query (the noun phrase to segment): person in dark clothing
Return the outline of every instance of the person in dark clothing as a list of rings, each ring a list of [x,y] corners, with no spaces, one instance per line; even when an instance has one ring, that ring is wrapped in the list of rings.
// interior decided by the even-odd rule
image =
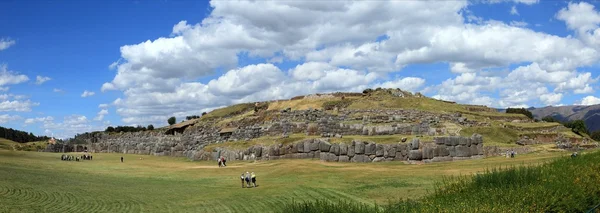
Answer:
[[[121,155],[120,161],[121,160],[122,163],[124,159]]]
[[[245,177],[243,172],[240,177],[241,179],[242,188],[244,188],[244,185]]]
[[[223,167],[226,167],[226,160],[223,156],[221,159],[221,160]]]

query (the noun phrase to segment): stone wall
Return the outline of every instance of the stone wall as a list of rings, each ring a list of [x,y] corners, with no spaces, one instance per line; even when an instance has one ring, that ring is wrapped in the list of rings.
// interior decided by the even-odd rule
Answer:
[[[437,137],[434,142],[424,143],[418,139],[414,139],[410,142],[393,144],[379,144],[371,142],[361,141],[355,140],[348,144],[342,143],[330,143],[327,138],[309,139],[290,144],[277,144],[269,146],[253,146],[243,150],[231,150],[220,148],[210,151],[199,150],[193,155],[192,159],[197,160],[215,160],[220,156],[224,156],[228,161],[243,160],[266,160],[289,159],[319,159],[324,161],[339,162],[370,162],[393,161],[405,161],[412,162],[416,161],[431,162],[448,161],[480,158],[484,157],[483,140],[481,135],[475,134],[470,137],[461,137],[457,136],[445,137]]]

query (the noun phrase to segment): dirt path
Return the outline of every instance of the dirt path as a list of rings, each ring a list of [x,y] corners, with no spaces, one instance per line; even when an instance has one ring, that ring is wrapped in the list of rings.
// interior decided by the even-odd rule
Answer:
[[[200,169],[218,169],[222,167],[214,166],[192,166],[194,167],[189,167],[187,168]],[[227,167],[223,167],[226,168],[239,168],[242,166],[225,166]]]

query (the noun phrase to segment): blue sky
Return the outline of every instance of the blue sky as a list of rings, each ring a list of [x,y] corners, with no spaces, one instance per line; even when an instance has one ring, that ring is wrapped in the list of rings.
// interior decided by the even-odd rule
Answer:
[[[0,77],[0,107],[0,125],[46,135],[64,138],[83,132],[103,129],[110,125],[166,125],[166,117],[175,116],[179,119],[235,103],[287,98],[306,93],[342,91],[358,91],[371,87],[392,87],[425,94],[435,98],[494,107],[599,104],[598,83],[598,61],[600,57],[599,2],[530,1],[526,0],[499,1],[450,1],[420,2],[401,1],[353,2],[332,1],[328,2],[306,1],[301,2],[171,1],[0,1]]]

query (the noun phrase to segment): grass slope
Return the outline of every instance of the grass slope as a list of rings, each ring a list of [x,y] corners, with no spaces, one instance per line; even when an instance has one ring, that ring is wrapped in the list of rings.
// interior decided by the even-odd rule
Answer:
[[[32,151],[36,151],[39,149],[43,149],[47,146],[47,142],[45,141],[33,142],[21,143],[15,142],[11,140],[0,138],[0,150],[11,150]]]
[[[330,163],[313,160],[283,160],[263,162],[231,162],[227,168],[216,168],[216,162],[191,162],[183,158],[176,158],[156,156],[124,155],[125,163],[119,163],[120,154],[94,154],[94,161],[74,162],[59,161],[60,153],[49,153],[8,151],[0,150],[0,212],[71,212],[80,211],[103,212],[266,212],[283,210],[284,206],[293,201],[307,201],[314,200],[335,201],[339,199],[371,205],[375,202],[386,203],[388,199],[417,198],[434,189],[434,183],[449,175],[466,175],[484,171],[487,168],[502,166],[536,164],[563,154],[559,153],[541,153],[522,155],[515,159],[497,158],[418,165],[406,165],[399,162],[389,162],[372,164]],[[242,189],[240,185],[239,174],[246,171],[253,171],[257,173],[259,187],[250,189]]]
[[[482,174],[445,179],[436,189],[434,193],[419,200],[405,200],[379,207],[353,203],[342,199],[339,203],[323,201],[290,203],[282,212],[290,213],[299,212],[367,212],[371,213],[382,212],[584,212],[600,206],[600,184],[598,171],[600,167],[600,152],[595,152],[572,159],[567,157],[559,159],[551,163],[533,167],[513,167],[501,170],[489,170]]]

